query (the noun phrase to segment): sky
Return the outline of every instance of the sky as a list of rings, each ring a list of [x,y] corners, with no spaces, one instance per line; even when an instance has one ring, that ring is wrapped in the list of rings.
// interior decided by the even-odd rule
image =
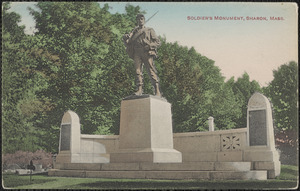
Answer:
[[[298,8],[296,3],[250,3],[240,2],[236,3],[222,2],[136,2],[99,2],[101,7],[108,3],[110,13],[125,13],[125,6],[129,3],[135,6],[140,6],[142,10],[146,11],[146,20],[158,11],[158,13],[147,22],[146,26],[154,29],[157,35],[164,36],[168,42],[176,42],[183,46],[194,47],[198,53],[215,61],[215,65],[219,67],[222,74],[227,80],[232,77],[236,79],[247,72],[252,80],[258,81],[261,86],[266,86],[273,80],[273,70],[277,70],[278,67],[291,61],[298,61]],[[27,9],[28,6],[34,8],[34,2],[13,2],[11,11],[17,12],[22,18],[21,24],[26,26],[25,33],[32,34],[34,30],[34,22]],[[235,16],[236,20],[217,19],[218,18],[234,18]],[[276,20],[271,20],[271,17],[281,18]],[[255,20],[250,20],[246,18],[256,18],[260,18]]]

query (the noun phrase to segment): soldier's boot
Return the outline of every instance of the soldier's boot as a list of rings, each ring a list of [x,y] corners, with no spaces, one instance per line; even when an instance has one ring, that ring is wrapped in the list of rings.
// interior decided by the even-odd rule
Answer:
[[[142,85],[138,85],[137,90],[134,94],[134,95],[141,96],[143,92],[142,87]]]
[[[159,83],[155,83],[154,90],[155,88],[155,96],[157,96],[161,97],[161,93],[159,87]]]

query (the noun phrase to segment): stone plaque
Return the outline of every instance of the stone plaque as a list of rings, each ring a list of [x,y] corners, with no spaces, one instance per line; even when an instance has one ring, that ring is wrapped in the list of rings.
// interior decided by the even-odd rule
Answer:
[[[70,150],[70,145],[71,129],[71,124],[65,124],[61,125],[61,132],[60,149],[61,151],[66,150]]]
[[[250,146],[268,145],[267,144],[267,133],[266,114],[266,110],[256,110],[254,111],[249,111],[249,138]]]

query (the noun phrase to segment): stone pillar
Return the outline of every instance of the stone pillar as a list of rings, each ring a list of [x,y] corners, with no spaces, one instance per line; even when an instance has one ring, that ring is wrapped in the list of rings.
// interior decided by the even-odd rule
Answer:
[[[182,158],[181,153],[173,148],[172,118],[171,111],[171,104],[159,97],[148,95],[138,96],[131,99],[122,100],[121,105],[120,133],[119,138],[119,151],[116,153],[111,153],[110,158],[110,163],[129,162],[146,162],[159,163],[182,162]]]
[[[209,131],[214,131],[214,118],[210,116],[208,119],[209,129]]]
[[[69,110],[64,115],[62,119],[60,131],[59,148],[59,153],[56,158],[56,162],[59,163],[73,163],[80,162],[80,123],[78,115],[74,112]]]
[[[274,131],[273,126],[272,110],[270,102],[265,96],[259,93],[254,93],[250,99],[248,103],[247,118],[247,142],[248,146],[244,153],[244,160],[253,162],[253,166],[255,170],[268,170],[268,178],[274,178],[280,174],[280,167],[279,154],[275,147]]]

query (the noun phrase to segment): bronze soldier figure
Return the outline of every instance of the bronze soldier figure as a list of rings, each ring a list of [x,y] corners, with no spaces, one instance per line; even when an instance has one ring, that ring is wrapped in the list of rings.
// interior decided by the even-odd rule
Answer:
[[[126,50],[130,58],[134,60],[136,75],[136,85],[137,91],[133,94],[140,96],[143,92],[143,75],[142,77],[143,69],[143,65],[145,66],[148,73],[150,77],[152,85],[154,88],[156,96],[162,96],[159,87],[159,80],[156,69],[155,70],[154,60],[157,56],[157,52],[156,50],[160,45],[160,40],[156,35],[154,29],[150,28],[144,26],[145,22],[145,17],[141,14],[137,14],[136,18],[138,26],[132,30],[129,34],[125,34],[123,37],[124,43],[126,47]]]

